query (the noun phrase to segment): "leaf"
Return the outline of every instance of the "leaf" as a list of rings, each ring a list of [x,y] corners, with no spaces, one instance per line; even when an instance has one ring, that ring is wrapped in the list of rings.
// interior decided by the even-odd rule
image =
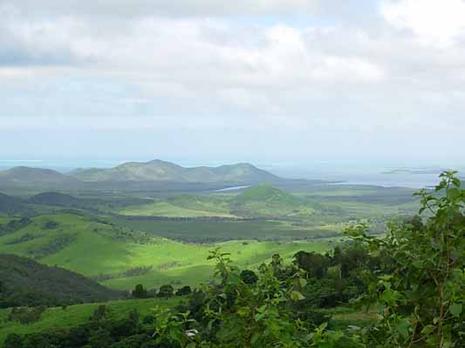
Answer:
[[[428,325],[424,327],[421,332],[424,336],[427,336],[431,334],[434,330],[434,326],[432,325]]]
[[[454,303],[449,306],[449,311],[453,316],[457,317],[462,313],[463,307],[462,303]]]
[[[299,292],[300,291],[293,290],[290,295],[291,300],[294,301],[298,301],[306,299],[304,298],[306,297]]]
[[[455,201],[457,199],[461,197],[461,191],[459,189],[455,188],[452,188],[448,190],[448,197],[451,201]]]
[[[410,322],[405,318],[404,318],[400,320],[396,326],[397,331],[405,338],[409,336]]]

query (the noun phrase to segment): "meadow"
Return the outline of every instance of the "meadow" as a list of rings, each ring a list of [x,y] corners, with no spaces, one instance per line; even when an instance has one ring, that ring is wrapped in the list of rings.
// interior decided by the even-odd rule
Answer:
[[[8,320],[11,309],[0,309],[0,346],[2,346],[5,339],[9,334],[14,333],[20,335],[42,332],[46,330],[62,330],[71,328],[84,323],[88,321],[92,314],[102,303],[87,303],[85,304],[80,304],[63,307],[53,307],[45,309],[38,321],[27,324],[22,324],[16,321],[12,321]],[[108,310],[108,320],[116,320],[126,318],[131,311],[136,310],[142,318],[145,316],[153,314],[154,307],[165,308],[172,307],[182,301],[182,297],[166,298],[162,298],[118,300],[104,303]]]
[[[65,194],[47,193],[22,199],[26,203],[18,213],[0,215],[0,253],[13,254],[30,258],[49,266],[56,266],[79,273],[109,288],[122,291],[121,296],[128,297],[137,284],[141,284],[152,292],[169,283],[175,290],[187,285],[195,288],[201,285],[211,286],[215,262],[207,258],[216,249],[228,254],[237,268],[258,271],[260,265],[271,261],[273,254],[279,254],[288,266],[297,261],[294,256],[301,251],[332,255],[332,251],[345,239],[343,232],[345,228],[361,220],[369,224],[371,233],[382,233],[387,222],[414,214],[417,204],[410,189],[336,185],[318,185],[295,191],[285,191],[269,185],[260,185],[232,192],[200,192],[166,193],[152,192],[112,193],[83,192],[78,197]],[[89,303],[47,308],[36,322],[24,325],[14,320],[8,320],[11,309],[0,310],[0,344],[11,333],[22,335],[45,332],[49,330],[65,332],[69,329],[86,323],[100,304]],[[141,317],[151,314],[156,306],[174,307],[180,300],[179,296],[168,300],[156,298],[138,300],[134,299],[106,302],[111,322],[127,318],[130,311],[136,309]],[[329,326],[336,329],[358,324],[362,326],[376,318],[376,314],[344,307],[315,309],[315,318],[327,318]],[[333,289],[323,282],[317,296],[331,298]]]
[[[117,204],[111,204],[111,197],[105,197],[106,201],[94,196],[77,199],[50,195],[44,196],[54,201],[33,200],[35,213],[26,222],[0,234],[0,253],[10,253],[33,258],[48,265],[56,265],[88,276],[111,288],[129,290],[139,283],[149,288],[169,283],[177,287],[188,284],[194,286],[209,280],[213,267],[207,260],[210,251],[218,247],[231,254],[232,259],[242,268],[253,268],[270,259],[273,254],[278,253],[288,260],[299,250],[324,252],[338,243],[346,226],[360,219],[366,219],[376,229],[394,216],[412,211],[415,204],[409,189],[389,189],[365,186],[323,185],[302,191],[289,193],[267,185],[260,185],[236,192],[220,193],[149,195],[116,196]],[[0,224],[7,227],[9,221],[21,221],[21,216],[11,217],[2,216]]]
[[[195,285],[208,280],[211,275],[211,265],[207,260],[209,251],[218,248],[230,253],[232,258],[244,267],[253,267],[270,258],[275,252],[288,258],[301,249],[323,252],[333,243],[332,239],[322,239],[315,241],[297,241],[289,242],[275,241],[239,240],[216,243],[195,244],[182,242],[134,231],[105,221],[68,213],[64,214],[41,215],[33,218],[29,224],[5,235],[0,236],[0,252],[16,254],[35,258],[45,264],[59,266],[99,280],[105,285],[118,289],[129,290],[139,283],[143,283],[147,287],[157,287],[168,282],[177,286],[186,284]]]

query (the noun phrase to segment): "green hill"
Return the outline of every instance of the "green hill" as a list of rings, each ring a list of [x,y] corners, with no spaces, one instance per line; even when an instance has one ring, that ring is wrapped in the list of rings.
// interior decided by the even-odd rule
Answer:
[[[186,284],[194,285],[208,280],[212,273],[212,265],[207,259],[209,251],[220,245],[224,251],[232,254],[233,259],[242,265],[255,265],[261,263],[275,253],[279,253],[285,257],[289,256],[303,248],[325,248],[328,243],[315,241],[290,243],[272,242],[245,242],[241,240],[212,244],[202,244],[184,243],[158,237],[157,233],[164,233],[167,227],[162,224],[149,224],[147,233],[133,231],[131,227],[121,227],[105,221],[75,214],[49,214],[26,219],[14,219],[2,222],[4,226],[10,226],[4,234],[0,234],[0,253],[13,254],[33,258],[48,266],[56,265],[94,279],[109,287],[126,290],[131,289],[138,283],[142,283],[147,287],[156,287],[169,282],[176,287]],[[217,228],[221,229],[223,225],[217,224]]]
[[[27,211],[28,209],[25,205],[23,201],[15,197],[10,196],[2,193],[0,193],[0,213],[7,214],[14,214]]]
[[[260,216],[272,218],[277,217],[290,217],[298,215],[311,215],[314,211],[311,207],[305,206],[304,202],[292,194],[285,192],[270,185],[264,184],[249,188],[238,195],[234,199],[231,203],[231,213],[239,216],[260,217]]]
[[[49,267],[38,263],[30,259],[14,255],[0,254],[0,307],[6,307],[43,304],[50,305],[103,301],[116,298],[121,297],[121,293],[108,289],[93,281],[88,279],[81,275],[56,267]]]
[[[154,160],[147,162],[130,162],[122,164],[113,168],[103,169],[80,169],[71,173],[74,177],[87,182],[115,182],[134,181],[145,182],[156,181],[186,183],[214,183],[237,184],[248,184],[264,182],[274,182],[279,180],[279,178],[270,173],[257,168],[250,164],[244,163],[214,167],[207,167],[205,166],[186,168],[173,163],[159,160]]]
[[[22,167],[15,167],[4,171],[0,171],[0,187],[9,188],[30,188],[35,190],[54,189],[68,189],[76,187],[79,185],[79,181],[75,178],[65,175],[53,170],[47,169],[26,167],[20,166]]]
[[[270,185],[266,184],[262,184],[249,188],[245,190],[235,197],[235,202],[238,203],[259,202],[268,203],[272,203],[285,204],[296,205],[300,204],[300,200],[299,200],[293,195],[276,188]]]
[[[45,192],[33,196],[29,198],[29,202],[36,204],[51,205],[58,206],[62,206],[69,207],[79,205],[80,201],[79,199],[74,197],[70,195],[57,192]]]

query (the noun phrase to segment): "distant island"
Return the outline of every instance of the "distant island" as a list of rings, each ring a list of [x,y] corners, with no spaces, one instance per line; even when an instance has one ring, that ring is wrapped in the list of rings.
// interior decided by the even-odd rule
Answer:
[[[392,175],[402,174],[423,175],[438,175],[442,172],[446,170],[442,168],[397,168],[395,169],[394,169],[382,172],[381,174]]]

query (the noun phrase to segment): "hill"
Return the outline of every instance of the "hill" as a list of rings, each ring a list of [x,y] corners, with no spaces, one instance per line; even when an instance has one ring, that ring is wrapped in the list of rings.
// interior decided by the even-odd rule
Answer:
[[[280,217],[289,217],[299,215],[309,215],[313,213],[313,209],[305,205],[302,200],[291,194],[267,184],[263,184],[249,188],[238,195],[234,199],[231,203],[230,213],[241,216],[258,217],[267,217],[271,218]]]
[[[79,205],[80,201],[79,199],[67,194],[56,192],[44,192],[33,196],[29,198],[29,203],[38,204],[60,206],[70,207],[74,206]]]
[[[57,214],[38,215],[29,219],[11,219],[2,223],[9,227],[4,234],[0,234],[0,253],[16,255],[33,258],[43,264],[54,265],[82,274],[113,288],[129,290],[141,282],[147,287],[152,287],[170,283],[177,287],[187,284],[194,285],[207,280],[212,273],[211,263],[207,259],[210,250],[214,249],[216,245],[185,243],[161,238],[157,235],[174,230],[180,233],[202,233],[207,227],[213,235],[219,234],[225,227],[221,222],[214,224],[207,222],[193,230],[190,221],[181,226],[160,221],[151,221],[147,226],[146,233],[135,231],[143,229],[133,223],[126,227],[120,226],[103,220],[75,214]],[[314,241],[290,243],[268,242],[250,242],[244,243],[242,239],[218,244],[227,252],[231,252],[233,259],[244,265],[253,265],[261,262],[277,251],[284,256],[291,255],[304,247],[311,248],[321,248],[326,242]],[[233,226],[227,226],[228,240],[240,238],[241,239],[252,238],[260,223],[251,224],[239,221]],[[286,226],[277,231],[271,231],[264,226],[263,235],[281,235],[285,238],[290,229]],[[305,236],[312,237],[312,231],[295,231],[301,239]],[[236,232],[243,234],[236,237]]]
[[[7,214],[13,214],[21,212],[25,212],[27,209],[23,201],[15,197],[10,196],[2,193],[0,193],[0,213]]]
[[[27,305],[52,304],[65,304],[89,302],[103,301],[116,298],[121,297],[121,293],[108,289],[101,285],[76,273],[59,268],[46,266],[30,259],[14,255],[0,254],[0,307],[6,307]]]
[[[260,202],[268,203],[291,204],[299,204],[300,202],[296,197],[289,193],[283,191],[270,185],[266,184],[262,184],[249,188],[245,190],[235,197],[235,203]]]
[[[35,189],[42,188],[52,188],[56,189],[71,188],[79,184],[79,180],[75,178],[68,176],[53,170],[47,169],[26,167],[20,166],[22,167],[15,167],[4,171],[0,171],[0,187],[19,187],[23,188],[27,187]]]
[[[262,182],[274,182],[282,180],[276,176],[266,171],[259,169],[252,165],[247,163],[242,163],[230,165],[224,165],[217,167],[206,167],[206,166],[186,168],[173,163],[159,160],[155,160],[148,162],[130,162],[122,164],[113,168],[103,169],[80,169],[70,173],[77,179],[88,182],[123,182],[128,181],[149,182],[153,181],[187,183],[213,183],[236,184],[254,184]]]

